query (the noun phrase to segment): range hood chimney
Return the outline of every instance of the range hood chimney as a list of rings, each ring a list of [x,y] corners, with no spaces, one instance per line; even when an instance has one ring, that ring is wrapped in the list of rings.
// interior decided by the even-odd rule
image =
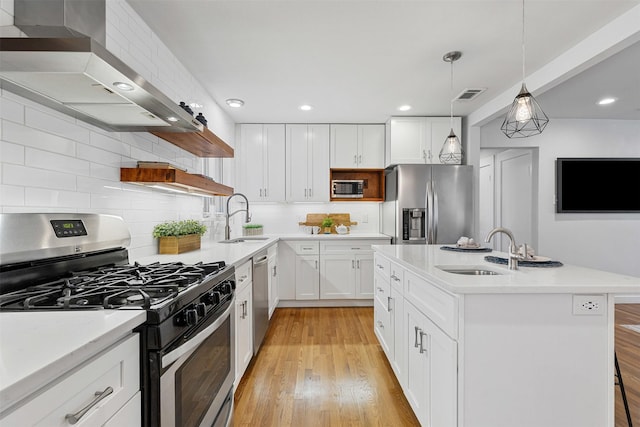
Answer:
[[[191,132],[203,130],[203,125],[105,48],[106,32],[106,0],[14,0],[14,24],[29,37],[23,38],[0,38],[0,87],[14,93],[109,131],[138,131]]]

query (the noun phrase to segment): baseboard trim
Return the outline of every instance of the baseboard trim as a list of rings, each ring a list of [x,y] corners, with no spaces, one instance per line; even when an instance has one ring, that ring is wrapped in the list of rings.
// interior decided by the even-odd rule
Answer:
[[[349,306],[358,307],[368,307],[373,306],[373,299],[368,299],[364,300],[279,300],[278,307],[294,308],[299,307],[351,307]]]

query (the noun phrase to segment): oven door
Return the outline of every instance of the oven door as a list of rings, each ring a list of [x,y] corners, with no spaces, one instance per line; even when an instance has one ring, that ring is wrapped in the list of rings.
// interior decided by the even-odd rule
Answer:
[[[230,426],[233,406],[233,375],[235,371],[234,330],[234,311],[235,303],[233,299],[222,315],[214,316],[197,326],[187,341],[162,357],[162,374],[160,378],[160,415],[162,427]]]

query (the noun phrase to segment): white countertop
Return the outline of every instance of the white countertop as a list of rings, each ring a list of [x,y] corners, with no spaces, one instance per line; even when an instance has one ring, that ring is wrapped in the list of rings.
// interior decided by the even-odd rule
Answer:
[[[560,267],[519,267],[519,271],[509,270],[507,266],[488,262],[483,258],[488,255],[506,258],[508,254],[501,252],[457,252],[441,250],[439,245],[373,245],[374,250],[393,259],[403,266],[447,291],[460,294],[475,293],[640,293],[640,278],[611,273],[603,271],[564,264]],[[451,273],[441,270],[438,266],[478,267],[500,273],[500,275],[473,276]]]
[[[323,241],[340,240],[372,240],[385,239],[390,240],[389,236],[375,233],[347,234],[342,235],[332,234],[308,234],[296,233],[298,234],[253,236],[237,237],[246,241],[239,243],[226,243],[203,241],[201,249],[176,255],[162,255],[158,254],[129,260],[132,262],[136,261],[143,265],[158,262],[162,263],[171,262],[183,262],[189,264],[200,262],[206,262],[225,261],[226,264],[238,266],[256,254],[280,240],[319,240]],[[266,240],[251,240],[255,238],[266,238]]]
[[[83,310],[81,311],[52,311],[4,312],[0,313],[0,413],[29,395],[108,347],[129,333],[146,320],[146,310]]]

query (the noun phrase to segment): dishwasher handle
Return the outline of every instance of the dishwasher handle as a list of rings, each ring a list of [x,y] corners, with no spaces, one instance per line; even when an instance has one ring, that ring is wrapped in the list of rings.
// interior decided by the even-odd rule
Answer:
[[[254,266],[257,265],[265,264],[268,260],[268,256],[265,255],[257,260],[254,260],[253,264]]]

